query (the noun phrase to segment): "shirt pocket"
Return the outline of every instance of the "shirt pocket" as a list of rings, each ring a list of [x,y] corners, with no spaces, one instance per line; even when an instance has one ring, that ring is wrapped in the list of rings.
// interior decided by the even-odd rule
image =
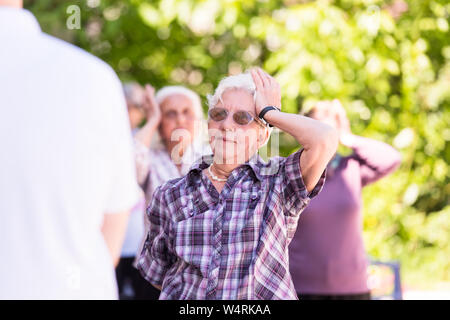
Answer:
[[[193,212],[189,212],[183,213],[183,216],[187,218],[174,223],[174,249],[179,258],[189,265],[199,270],[203,277],[208,277],[208,266],[210,265],[213,248],[212,244],[213,224],[213,210],[206,210],[203,212],[199,212],[194,208]],[[182,210],[186,210],[184,207]]]
[[[228,237],[228,242],[231,244],[236,244],[246,251],[252,251],[258,236],[260,223],[261,219],[260,218],[261,205],[262,193],[260,189],[256,188],[253,188],[247,191],[244,191],[232,200],[230,200],[225,211],[225,231],[227,231]]]
[[[226,221],[232,220],[240,224],[241,224],[252,216],[261,198],[261,190],[255,187],[249,190],[245,191],[240,191],[239,193],[235,193],[231,198],[227,199],[224,216]]]

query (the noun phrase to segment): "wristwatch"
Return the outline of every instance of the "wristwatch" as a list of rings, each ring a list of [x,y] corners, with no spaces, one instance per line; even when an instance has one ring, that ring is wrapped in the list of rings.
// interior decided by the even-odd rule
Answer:
[[[274,106],[265,106],[260,112],[258,116],[258,117],[266,126],[268,123],[269,127],[273,127],[274,126],[270,124],[264,119],[264,115],[269,111],[274,110],[280,111],[281,110]]]

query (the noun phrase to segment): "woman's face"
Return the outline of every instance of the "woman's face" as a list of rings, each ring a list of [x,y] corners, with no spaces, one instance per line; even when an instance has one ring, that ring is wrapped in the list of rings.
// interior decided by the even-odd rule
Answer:
[[[129,97],[128,95],[126,100],[131,129],[135,129],[142,123],[146,116],[145,111],[142,106],[142,102],[144,98],[144,92],[142,88],[138,85],[134,85],[131,93]]]
[[[145,114],[143,110],[131,102],[127,102],[127,106],[131,129],[135,129],[136,128],[142,123],[145,118]]]
[[[245,125],[240,125],[233,120],[233,113],[237,111],[246,111],[252,115],[255,120],[256,118],[254,101],[251,94],[243,89],[233,88],[225,91],[222,96],[222,101],[219,101],[215,107],[219,108],[223,108],[228,111],[228,115],[223,121],[215,121],[209,118],[208,123],[209,142],[214,155],[214,161],[219,164],[236,164],[245,163],[258,149],[264,139],[268,135],[268,131],[260,125],[254,120]]]
[[[162,119],[160,125],[159,129],[161,137],[168,148],[181,142],[183,147],[185,147],[192,143],[194,135],[195,123],[197,119],[192,101],[186,96],[182,94],[173,94],[164,99],[160,105]]]

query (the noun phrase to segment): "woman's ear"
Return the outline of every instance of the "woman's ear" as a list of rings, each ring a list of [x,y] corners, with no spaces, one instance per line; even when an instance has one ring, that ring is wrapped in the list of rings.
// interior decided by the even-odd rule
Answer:
[[[263,130],[259,130],[258,141],[258,148],[264,146],[269,138],[269,134],[270,134],[269,130],[266,128]]]

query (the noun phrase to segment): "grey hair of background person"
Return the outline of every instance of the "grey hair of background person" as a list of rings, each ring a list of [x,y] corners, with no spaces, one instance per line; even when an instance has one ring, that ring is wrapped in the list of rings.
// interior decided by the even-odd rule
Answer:
[[[137,105],[138,107],[143,101],[143,95],[139,96],[133,93],[137,92],[134,89],[138,89],[142,90],[142,87],[136,82],[127,82],[122,84],[122,86],[125,98],[127,102],[131,102]]]
[[[168,97],[174,95],[183,95],[187,97],[192,103],[193,110],[195,115],[198,120],[204,118],[203,111],[200,98],[198,94],[191,90],[185,87],[181,86],[166,86],[157,91],[155,96],[156,102],[160,105]]]

